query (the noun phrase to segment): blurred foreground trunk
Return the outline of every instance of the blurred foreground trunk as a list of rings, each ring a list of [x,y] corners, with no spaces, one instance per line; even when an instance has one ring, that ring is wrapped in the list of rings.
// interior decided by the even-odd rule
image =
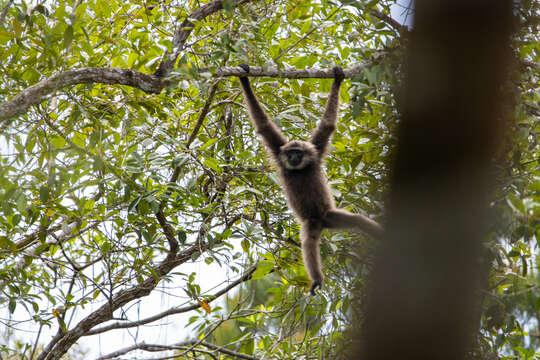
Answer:
[[[400,89],[399,105],[402,118],[397,149],[392,168],[391,189],[387,205],[388,216],[387,237],[379,247],[370,283],[365,323],[358,336],[358,346],[354,359],[463,359],[473,343],[479,321],[480,289],[484,282],[488,265],[484,259],[481,243],[486,234],[488,202],[491,186],[490,171],[494,157],[501,149],[505,127],[508,123],[508,99],[504,98],[502,88],[507,85],[511,68],[510,40],[513,28],[512,4],[511,0],[417,0],[414,29],[411,34],[405,66],[405,80]]]

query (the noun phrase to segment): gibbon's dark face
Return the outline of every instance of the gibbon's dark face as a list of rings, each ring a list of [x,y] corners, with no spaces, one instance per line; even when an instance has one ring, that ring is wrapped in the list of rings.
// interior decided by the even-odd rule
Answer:
[[[282,166],[290,170],[299,170],[303,169],[307,166],[313,162],[316,150],[314,148],[312,144],[299,141],[292,141],[281,147],[280,152],[279,158]]]
[[[299,149],[292,149],[286,152],[287,159],[287,163],[291,166],[296,168],[302,161],[304,155],[304,151]]]

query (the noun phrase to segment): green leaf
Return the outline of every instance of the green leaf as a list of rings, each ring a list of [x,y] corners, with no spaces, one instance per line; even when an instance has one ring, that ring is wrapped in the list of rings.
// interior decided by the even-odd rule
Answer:
[[[66,144],[66,143],[65,139],[59,136],[53,136],[55,137],[51,138],[50,143],[56,148],[63,148]]]
[[[85,138],[87,138],[79,133],[75,133],[72,139],[73,143],[78,146],[82,148],[84,148],[86,145]]]
[[[8,237],[4,236],[0,236],[0,249],[16,251],[17,248],[14,242],[9,239]]]
[[[108,253],[111,248],[111,243],[108,241],[106,241],[102,244],[101,249],[101,250],[103,254]]]
[[[300,31],[303,34],[305,34],[310,31],[311,27],[311,20],[307,20],[309,21],[305,21]]]
[[[216,159],[212,158],[208,158],[202,163],[208,167],[212,169],[218,173],[222,172],[219,166],[219,162]]]
[[[61,328],[64,333],[67,332],[67,328],[65,322],[61,316],[58,316],[57,319],[59,323]]]
[[[507,198],[507,202],[509,205],[514,211],[523,214],[527,214],[526,209],[524,204],[522,200],[517,198],[514,194],[509,194]]]
[[[202,146],[198,149],[202,151],[207,149],[211,146],[219,139],[216,138],[214,138],[207,141],[207,142],[202,145]]]
[[[139,215],[145,216],[149,214],[150,210],[151,209],[150,204],[147,200],[143,198],[139,202],[137,206],[137,211]]]
[[[133,211],[134,208],[138,205],[142,198],[142,196],[140,196],[136,198],[128,205],[128,213]]]
[[[98,212],[100,215],[104,215],[106,211],[106,206],[103,204],[98,204],[97,208]]]
[[[183,245],[184,244],[185,244],[187,238],[187,234],[183,231],[179,230],[181,231],[178,231],[177,235],[179,243]]]
[[[274,263],[266,261],[263,261],[258,264],[256,269],[252,276],[252,279],[256,280],[261,278],[270,273],[274,267]]]
[[[66,29],[63,36],[64,40],[64,49],[68,49],[71,45],[73,40],[73,26],[69,25]]]
[[[89,199],[85,201],[83,209],[88,210],[93,210],[95,205],[95,200],[93,199]]]
[[[16,201],[16,205],[17,209],[19,212],[23,212],[26,208],[27,204],[27,199],[24,193],[21,193],[18,197]]]
[[[103,159],[100,157],[98,156],[94,158],[93,167],[94,170],[97,171],[103,171],[105,167],[105,165]]]
[[[17,304],[16,300],[12,298],[10,298],[8,308],[9,308],[9,312],[12,314],[13,314],[16,308]]]
[[[49,191],[48,187],[43,185],[44,186],[41,186],[39,190],[40,201],[44,204],[48,202],[49,198]]]
[[[223,9],[230,14],[231,14],[234,8],[234,1],[230,0],[223,0],[222,3]]]
[[[10,32],[4,31],[0,31],[0,43],[6,43],[7,41],[15,38],[15,34]]]
[[[250,247],[250,243],[247,239],[243,239],[245,240],[242,240],[241,244],[242,248],[246,254],[247,252],[248,254]]]
[[[25,147],[27,153],[31,153],[34,148],[34,147],[36,143],[36,136],[34,136],[30,135],[27,139]]]
[[[189,156],[185,154],[181,154],[174,158],[173,163],[172,162],[173,167],[180,167],[183,165],[189,160]]]

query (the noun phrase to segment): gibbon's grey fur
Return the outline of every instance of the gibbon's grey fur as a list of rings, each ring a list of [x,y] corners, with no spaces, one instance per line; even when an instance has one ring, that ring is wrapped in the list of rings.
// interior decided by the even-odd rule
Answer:
[[[301,230],[300,234],[304,264],[307,272],[313,282],[310,291],[313,296],[317,287],[321,287],[323,278],[321,267],[320,250],[318,241],[324,228],[333,229],[357,229],[377,238],[383,231],[380,225],[374,221],[360,214],[356,214],[336,208],[328,185],[322,170],[322,164],[327,151],[329,140],[336,127],[339,103],[339,89],[344,77],[343,70],[339,67],[333,67],[334,79],[323,117],[309,142],[301,141],[288,141],[274,123],[270,121],[252,90],[248,77],[250,70],[249,66],[245,64],[239,64],[246,74],[239,77],[248,111],[257,132],[261,135],[279,170],[285,194],[292,209],[301,225]]]

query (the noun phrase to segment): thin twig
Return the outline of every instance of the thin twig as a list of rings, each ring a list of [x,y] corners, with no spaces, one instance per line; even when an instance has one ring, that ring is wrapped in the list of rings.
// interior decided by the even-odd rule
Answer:
[[[92,330],[87,332],[84,336],[90,336],[106,332],[114,329],[129,328],[148,324],[168,316],[188,312],[199,308],[202,306],[199,303],[183,307],[175,307],[150,317],[138,321],[124,322],[118,322]],[[249,280],[258,266],[254,265],[246,271],[244,275],[224,288],[212,295],[206,298],[206,302],[209,303],[217,299],[222,295],[227,293],[232,289],[244,282]]]
[[[186,143],[186,148],[188,148],[195,139],[210,109],[210,106],[215,96],[219,84],[219,80],[213,84],[208,97],[200,113],[197,121]],[[172,182],[176,181],[176,177],[175,179],[170,181]]]

